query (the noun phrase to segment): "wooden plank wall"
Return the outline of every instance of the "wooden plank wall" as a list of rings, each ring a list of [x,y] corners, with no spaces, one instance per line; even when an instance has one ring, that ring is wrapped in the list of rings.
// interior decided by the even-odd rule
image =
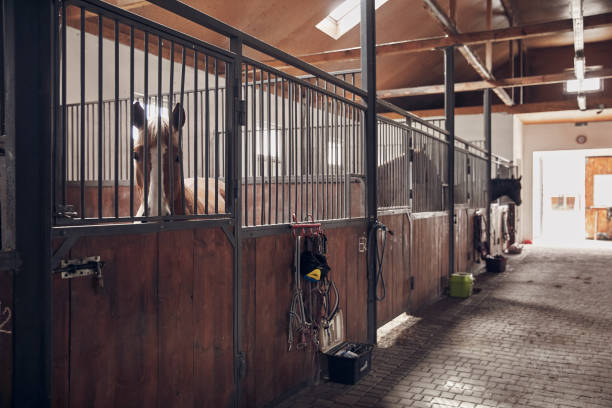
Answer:
[[[448,278],[448,263],[449,259],[448,252],[448,215],[444,212],[414,214],[411,218],[410,262],[411,272],[414,279],[414,289],[411,293],[410,310],[414,312],[438,299],[442,294],[443,289],[447,286]]]
[[[597,213],[597,231],[607,233],[612,236],[612,220],[608,220],[606,214],[607,210],[604,208],[591,208],[593,205],[593,189],[594,175],[599,174],[612,174],[612,157],[589,157],[586,159],[585,190],[585,228],[586,236],[591,239],[593,238],[595,229],[595,216]]]
[[[151,234],[82,238],[70,252],[72,258],[99,255],[104,262],[104,289],[97,288],[89,277],[64,281],[56,276],[54,282],[54,344],[53,375],[54,407],[74,407],[165,406],[182,407],[205,406],[227,406],[233,389],[232,312],[232,249],[221,229],[202,229]]]
[[[12,293],[13,283],[12,272],[6,271],[0,271],[0,407],[10,407],[12,399],[13,344],[13,338],[12,333],[13,323],[12,319],[13,299]]]
[[[248,239],[243,242],[243,297],[245,334],[243,347],[246,353],[247,365],[247,375],[243,382],[243,396],[244,406],[263,406],[315,379],[315,360],[311,351],[288,351],[287,336],[292,289],[292,270],[295,240],[289,233]],[[366,234],[366,227],[331,228],[326,231],[328,239],[328,262],[332,269],[330,275],[337,285],[340,295],[340,306],[343,311],[347,338],[356,341],[367,341],[366,301],[367,297],[366,253],[359,253],[358,239]]]
[[[377,322],[379,327],[391,320],[402,313],[410,311],[410,254],[409,250],[410,246],[410,230],[409,213],[381,216],[380,221],[388,227],[393,233],[391,236],[388,232],[383,263],[383,274],[385,282],[386,292],[385,299],[377,303]],[[382,293],[379,289],[378,293],[379,297]]]

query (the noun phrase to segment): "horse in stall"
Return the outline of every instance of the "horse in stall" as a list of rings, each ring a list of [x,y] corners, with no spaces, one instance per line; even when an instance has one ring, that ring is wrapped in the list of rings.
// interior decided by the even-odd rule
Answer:
[[[493,201],[505,195],[506,196],[516,203],[516,205],[521,205],[521,182],[522,176],[517,179],[513,177],[508,179],[504,178],[499,178],[491,179],[490,186],[490,201]]]
[[[172,214],[172,203],[175,215],[186,215],[195,214],[195,208],[198,214],[215,213],[215,196],[217,196],[217,204],[218,212],[225,213],[225,186],[223,182],[217,180],[219,192],[215,191],[215,178],[206,179],[202,177],[181,179],[182,151],[179,141],[179,131],[185,123],[186,117],[184,109],[180,104],[176,104],[169,118],[160,117],[147,118],[144,110],[138,101],[133,104],[133,122],[138,131],[138,136],[133,148],[133,157],[135,169],[137,190],[140,198],[140,205],[136,216],[143,216],[145,211],[145,198],[148,204],[149,214],[153,216],[167,216]],[[144,186],[145,178],[144,158],[146,153],[148,197],[144,197],[145,190]],[[161,153],[161,170],[158,161],[158,138],[160,139]],[[144,148],[145,124],[147,128],[147,153]],[[172,173],[170,169],[169,156],[170,152],[174,156],[172,162]],[[158,171],[161,171],[161,185],[158,185]],[[197,179],[198,195],[195,198],[195,183]],[[158,208],[158,196],[161,196],[161,208]],[[206,188],[207,182],[209,194],[206,203]],[[170,135],[170,127],[169,120],[172,120],[172,135]],[[171,140],[173,149],[168,148]],[[160,122],[162,129],[157,129]],[[173,196],[169,197],[172,190]]]

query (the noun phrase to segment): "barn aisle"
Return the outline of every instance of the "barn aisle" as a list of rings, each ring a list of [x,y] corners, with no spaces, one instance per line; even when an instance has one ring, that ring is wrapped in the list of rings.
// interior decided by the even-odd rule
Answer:
[[[372,374],[353,387],[327,383],[307,389],[281,403],[280,407],[527,407],[612,407],[612,278],[612,242],[591,242],[572,249],[556,246],[536,246],[527,248],[518,258],[513,258],[506,273],[498,275],[482,274],[477,284],[482,290],[466,301],[446,299],[430,307],[417,317],[411,317],[380,340],[380,346],[375,352]]]

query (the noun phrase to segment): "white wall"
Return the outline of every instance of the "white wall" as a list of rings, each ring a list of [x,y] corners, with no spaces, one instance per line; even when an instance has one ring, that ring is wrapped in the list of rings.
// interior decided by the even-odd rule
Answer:
[[[522,186],[522,199],[523,203],[519,208],[519,239],[533,239],[534,232],[533,225],[533,174],[534,152],[547,151],[570,150],[601,149],[612,148],[612,122],[593,122],[585,126],[577,127],[572,123],[520,125],[515,127],[515,138],[521,138],[520,143],[515,143],[515,148],[520,148],[520,164],[522,168],[523,179]],[[581,146],[574,141],[579,134],[587,135],[587,142]],[[597,152],[592,152],[586,155],[597,155]]]
[[[491,117],[492,135],[492,153],[511,160],[513,159],[513,115],[505,113],[492,113]],[[475,141],[484,140],[484,118],[482,114],[476,114],[472,115],[455,115],[455,134],[459,137],[468,141]]]

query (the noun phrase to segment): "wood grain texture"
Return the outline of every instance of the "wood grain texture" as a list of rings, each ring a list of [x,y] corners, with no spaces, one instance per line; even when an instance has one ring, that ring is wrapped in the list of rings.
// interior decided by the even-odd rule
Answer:
[[[72,257],[79,258],[98,254],[104,262],[104,289],[100,290],[94,286],[94,280],[88,277],[70,281],[70,406],[89,407],[132,407],[157,405],[158,396],[158,354],[159,346],[157,312],[157,260],[158,242],[155,234],[135,236],[91,237],[81,239],[72,250]]]

